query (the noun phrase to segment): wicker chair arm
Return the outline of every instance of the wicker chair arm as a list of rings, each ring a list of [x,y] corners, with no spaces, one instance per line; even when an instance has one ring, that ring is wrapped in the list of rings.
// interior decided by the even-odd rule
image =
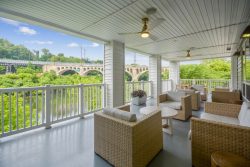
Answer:
[[[207,94],[208,90],[207,87],[204,87],[204,94]]]
[[[216,151],[222,151],[234,153],[244,157],[250,160],[250,128],[237,125],[233,125],[216,122],[197,118],[192,118],[191,120],[192,142],[191,140],[192,146],[192,160],[193,166],[198,167],[207,167],[211,165],[210,162],[211,154]]]
[[[167,101],[167,94],[163,94],[159,95],[159,103],[161,103]]]
[[[191,98],[192,102],[192,110],[199,110],[200,108],[200,101],[201,99],[200,92],[194,92],[196,93],[192,94]]]
[[[182,110],[187,111],[192,110],[192,106],[191,95],[188,95],[181,98],[181,100]]]
[[[239,111],[240,113],[241,105],[236,104],[222,103],[210,102],[206,102],[205,105],[205,112],[209,113],[223,116],[234,117],[234,118],[238,117]]]
[[[100,112],[94,113],[94,136],[94,148],[95,152],[101,156],[109,162],[115,166],[124,166],[128,167],[137,166],[146,166],[151,159],[161,150],[163,146],[163,142],[161,122],[161,111],[157,111],[145,116],[143,119],[142,119],[132,123],[132,122],[123,121],[104,114]]]
[[[133,166],[141,166],[141,164],[148,164],[152,158],[153,157],[163,148],[163,142],[162,123],[161,112],[159,111],[152,115],[148,118],[143,120],[139,123],[134,126],[133,129],[133,137],[132,141],[133,141],[132,145],[133,153],[132,152],[134,159]]]
[[[132,161],[124,161],[117,158],[120,157],[125,156],[128,154],[132,154],[132,127],[128,122],[116,119],[102,113],[98,112],[94,114],[94,149],[97,154],[104,158],[112,164],[116,166],[121,166],[121,162],[122,163],[128,166],[131,166]],[[119,152],[119,149],[125,150],[128,152]],[[126,140],[124,140],[125,135],[126,136]],[[120,148],[116,147],[120,145]]]

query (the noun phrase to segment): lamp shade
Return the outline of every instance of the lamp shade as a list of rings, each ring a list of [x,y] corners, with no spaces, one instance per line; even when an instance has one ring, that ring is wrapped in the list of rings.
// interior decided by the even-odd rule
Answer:
[[[147,32],[142,32],[141,35],[142,38],[146,38],[149,37],[149,33]]]
[[[250,38],[250,25],[247,26],[247,27],[243,32],[241,36],[243,38]]]

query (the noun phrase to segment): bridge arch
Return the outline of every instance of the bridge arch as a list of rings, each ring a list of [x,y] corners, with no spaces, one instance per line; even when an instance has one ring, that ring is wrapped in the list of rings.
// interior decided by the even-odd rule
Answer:
[[[60,75],[67,75],[80,74],[75,70],[69,69],[65,69],[60,71],[57,73]]]
[[[84,76],[91,75],[91,73],[99,73],[102,77],[103,75],[103,71],[102,70],[94,69],[88,69],[86,72],[85,70],[83,74]]]
[[[133,81],[133,76],[130,72],[126,71],[125,72],[125,81]]]
[[[141,80],[148,81],[149,79],[149,72],[150,71],[146,70],[144,71],[143,71],[138,74],[136,78],[138,81],[143,81]],[[143,77],[143,78],[142,79],[142,77]]]

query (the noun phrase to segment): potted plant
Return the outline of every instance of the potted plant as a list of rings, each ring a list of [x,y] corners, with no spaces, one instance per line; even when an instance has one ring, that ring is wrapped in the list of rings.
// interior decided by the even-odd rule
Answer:
[[[147,95],[145,91],[141,90],[136,90],[132,92],[131,95],[132,100],[132,104],[137,105],[145,104],[147,99]]]

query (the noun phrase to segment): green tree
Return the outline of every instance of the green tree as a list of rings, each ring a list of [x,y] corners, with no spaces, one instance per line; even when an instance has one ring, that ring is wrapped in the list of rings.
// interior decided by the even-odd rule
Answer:
[[[147,71],[143,73],[139,76],[138,81],[148,81],[149,79],[149,75],[148,71]]]
[[[129,73],[125,72],[124,79],[126,81],[132,81],[132,77]]]
[[[20,59],[21,60],[32,60],[36,57],[35,56],[32,52],[22,45],[15,45],[11,43],[7,40],[3,39],[0,38],[0,58],[14,59],[16,60]]]
[[[6,68],[4,66],[0,66],[0,74],[5,74]]]
[[[3,39],[0,38],[0,58],[12,59],[19,60],[37,60],[44,61],[61,62],[80,63],[88,63],[101,64],[104,62],[101,60],[91,60],[87,58],[82,60],[79,58],[72,56],[66,56],[62,53],[60,53],[56,55],[52,54],[47,48],[43,48],[41,51],[41,56],[39,56],[39,50],[33,50],[33,52],[28,49],[22,45],[15,45],[11,43],[7,40]]]
[[[230,79],[230,77],[231,65],[229,61],[222,59],[215,59],[211,60],[206,60],[204,61],[200,64],[195,64],[181,65],[180,68],[180,78],[183,79]]]
[[[167,70],[168,71],[163,71],[161,75],[162,76],[162,80],[166,80],[169,79],[169,71]]]

